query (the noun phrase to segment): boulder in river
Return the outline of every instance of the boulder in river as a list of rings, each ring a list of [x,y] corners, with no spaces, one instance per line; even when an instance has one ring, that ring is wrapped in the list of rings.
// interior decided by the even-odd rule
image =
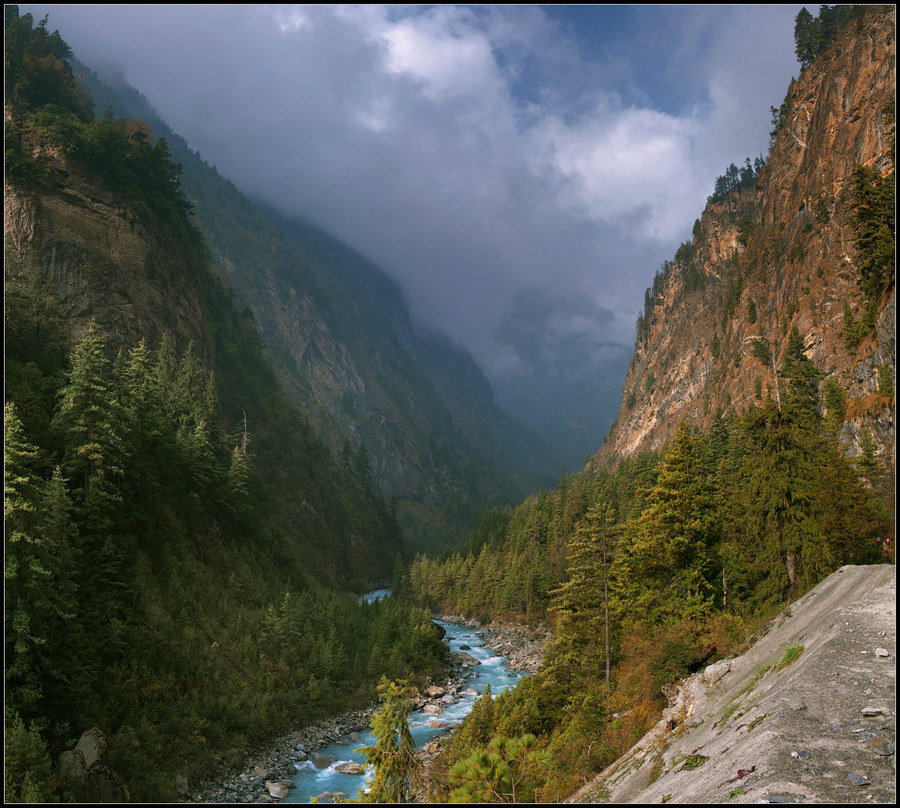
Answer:
[[[444,711],[441,707],[436,704],[426,704],[423,708],[423,712],[428,715],[442,715]]]
[[[425,694],[431,698],[437,698],[445,695],[446,691],[444,688],[436,685],[432,685],[425,689]]]
[[[331,763],[330,758],[317,752],[312,752],[309,757],[314,766],[315,765],[317,769],[325,769],[329,767]]]
[[[335,766],[335,771],[343,774],[356,775],[360,775],[364,773],[365,767],[361,764],[354,762],[348,762]]]

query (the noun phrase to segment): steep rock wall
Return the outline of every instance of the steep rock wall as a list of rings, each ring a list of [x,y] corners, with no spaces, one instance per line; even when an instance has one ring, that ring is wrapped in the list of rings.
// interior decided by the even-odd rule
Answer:
[[[5,230],[8,249],[17,260],[6,262],[6,283],[18,283],[22,273],[34,271],[60,296],[67,329],[77,340],[86,330],[92,318],[103,328],[113,346],[133,345],[143,338],[156,345],[164,332],[169,332],[183,349],[192,341],[199,355],[204,356],[206,343],[202,289],[192,278],[182,251],[168,239],[166,233],[143,224],[110,192],[70,168],[58,157],[53,187],[26,194],[5,183]]]
[[[865,303],[858,282],[851,214],[851,174],[858,164],[877,168],[884,176],[893,171],[891,148],[894,126],[889,109],[895,94],[894,9],[886,6],[869,8],[861,26],[850,24],[839,41],[804,71],[789,91],[790,108],[753,190],[744,190],[707,206],[695,227],[690,260],[675,261],[655,302],[646,338],[639,338],[625,382],[619,417],[597,457],[597,463],[614,463],[616,458],[665,447],[683,417],[707,428],[718,411],[741,410],[768,395],[779,395],[776,374],[793,326],[797,327],[805,342],[805,352],[826,378],[835,378],[848,394],[847,417],[841,433],[849,454],[858,454],[862,431],[869,428],[883,453],[894,453],[894,398],[882,389],[883,367],[893,378],[895,365],[895,308],[893,284],[880,305],[875,335],[850,351],[843,340],[845,305],[858,317]],[[753,350],[760,339],[769,345],[771,360],[763,363]],[[699,272],[704,282],[689,287],[688,277]]]

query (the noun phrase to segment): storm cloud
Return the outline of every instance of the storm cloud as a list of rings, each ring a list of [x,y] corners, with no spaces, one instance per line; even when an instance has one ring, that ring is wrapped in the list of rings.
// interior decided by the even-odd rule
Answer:
[[[381,265],[404,289],[416,318],[444,331],[471,351],[490,377],[508,376],[521,364],[552,364],[552,350],[573,350],[602,364],[614,350],[630,355],[642,295],[662,261],[673,256],[727,165],[768,151],[769,107],[779,105],[797,66],[793,56],[793,21],[799,6],[448,6],[73,5],[21,7],[58,30],[81,60],[98,70],[120,72],[201,155],[241,189],[321,225]]]

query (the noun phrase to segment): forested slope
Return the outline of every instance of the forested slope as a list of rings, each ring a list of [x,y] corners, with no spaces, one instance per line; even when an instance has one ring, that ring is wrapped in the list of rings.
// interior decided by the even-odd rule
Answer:
[[[248,198],[187,146],[136,90],[120,83],[106,82],[85,66],[75,62],[74,69],[95,96],[98,110],[112,109],[116,117],[146,121],[156,136],[164,137],[183,170],[182,189],[193,206],[194,220],[211,249],[213,273],[234,293],[239,306],[252,312],[268,357],[288,395],[302,406],[312,425],[336,454],[365,465],[374,485],[397,502],[397,515],[410,541],[420,549],[439,552],[471,528],[479,511],[497,503],[517,501],[530,491],[551,481],[561,463],[552,446],[499,408],[487,380],[468,352],[421,324],[413,323],[403,293],[385,272],[349,246],[309,222],[288,218],[260,201]]]
[[[138,122],[93,117],[91,103],[68,67],[69,48],[59,34],[6,7],[5,542],[5,798],[38,802],[68,795],[56,776],[56,757],[93,726],[107,735],[113,762],[135,801],[171,799],[175,775],[205,772],[217,753],[243,746],[285,724],[373,697],[380,676],[424,676],[440,665],[444,651],[427,613],[395,602],[367,605],[335,592],[384,583],[406,550],[396,519],[369,479],[335,459],[296,405],[288,400],[267,364],[252,317],[239,311],[209,268],[209,251],[194,226],[167,145]]]

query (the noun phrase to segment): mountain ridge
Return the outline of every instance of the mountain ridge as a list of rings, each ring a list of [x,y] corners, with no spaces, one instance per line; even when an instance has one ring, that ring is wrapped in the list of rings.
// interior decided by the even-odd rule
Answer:
[[[253,316],[283,386],[306,411],[316,429],[337,455],[345,451],[344,441],[368,453],[373,479],[387,496],[398,499],[399,519],[414,545],[438,550],[473,526],[475,515],[485,507],[511,502],[551,480],[556,469],[550,444],[497,406],[491,386],[468,352],[422,325],[413,323],[402,291],[384,270],[312,223],[283,216],[267,204],[244,195],[197,154],[154,111],[139,92],[125,85],[110,87],[88,68],[76,62],[76,70],[85,75],[99,106],[110,106],[118,116],[146,119],[155,133],[164,137],[183,168],[183,186],[193,205],[195,219],[211,250],[217,274]]]
[[[718,413],[739,409],[778,393],[777,372],[794,325],[804,337],[806,355],[845,391],[847,402],[840,434],[852,455],[860,454],[864,431],[871,430],[880,451],[889,454],[894,450],[893,393],[881,390],[886,367],[893,377],[895,364],[894,293],[893,280],[877,303],[874,333],[852,348],[845,341],[845,307],[858,320],[866,308],[866,295],[860,287],[853,232],[852,174],[857,165],[873,167],[884,177],[893,173],[893,102],[895,82],[894,18],[891,7],[870,7],[862,25],[849,24],[837,43],[805,69],[787,91],[784,120],[777,122],[770,154],[752,189],[737,189],[722,199],[712,199],[695,224],[693,239],[682,247],[648,296],[646,332],[639,334],[623,388],[620,414],[593,462],[606,465],[646,449],[659,450],[668,442],[683,417],[706,429]]]

